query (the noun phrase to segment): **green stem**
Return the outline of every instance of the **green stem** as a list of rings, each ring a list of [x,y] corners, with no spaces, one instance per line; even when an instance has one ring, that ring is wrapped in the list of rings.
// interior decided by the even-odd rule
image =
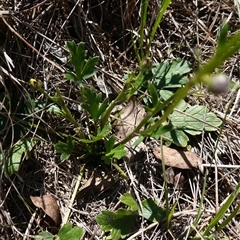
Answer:
[[[140,30],[140,49],[141,59],[145,58],[144,57],[144,52],[143,48],[144,40],[144,30],[146,25],[147,13],[148,4],[148,0],[142,0],[141,3],[141,13]]]
[[[141,79],[145,70],[143,69],[142,68],[136,77],[135,77],[132,75],[130,75],[125,84],[122,90],[117,97],[110,105],[102,116],[101,119],[101,126],[103,127],[105,125],[109,118],[114,107],[124,102],[128,101],[133,94],[140,88],[143,82]]]
[[[197,76],[201,76],[198,78],[201,78],[207,74],[209,74],[213,72],[216,68],[223,64],[225,60],[226,60],[237,52],[240,48],[240,32],[239,32],[230,37],[225,44],[221,47],[217,49],[216,53],[206,64],[202,69],[200,69],[197,75]],[[204,82],[204,79],[200,79],[203,80]]]
[[[116,146],[127,143],[129,141],[138,133],[139,133],[142,127],[147,123],[149,119],[156,115],[159,111],[163,110],[172,100],[174,96],[172,96],[166,101],[156,107],[150,112],[144,118],[139,124],[129,135],[116,145]],[[145,133],[149,132],[149,129],[145,130],[147,131],[142,131]]]
[[[111,164],[114,168],[115,166],[115,168],[120,174],[124,179],[129,180],[127,176],[124,172],[119,166],[118,164],[112,162]]]
[[[171,0],[163,0],[161,6],[161,8],[154,23],[154,25],[150,34],[148,48],[147,46],[147,51],[146,56],[150,55],[149,54],[150,47],[153,40],[156,32],[158,28],[163,16],[166,11],[167,8],[171,2]]]
[[[187,96],[189,91],[193,85],[193,83],[191,80],[186,86],[180,89],[173,95],[173,99],[171,104],[164,112],[163,116],[158,120],[149,128],[148,129],[141,132],[139,133],[142,135],[146,134],[147,132],[151,132],[158,128],[162,123],[166,121],[169,116],[173,111],[176,106],[178,105],[181,100]]]
[[[168,187],[167,183],[168,183],[166,174],[165,159],[163,155],[163,150],[162,137],[161,140],[161,146],[160,144],[161,151],[162,167],[164,182],[164,191],[165,195],[166,209],[166,217],[168,220],[169,212],[170,212],[169,209],[169,200]],[[170,221],[167,220],[167,228],[169,231],[170,225]]]
[[[202,69],[200,69],[196,76],[191,79],[188,84],[184,87],[179,89],[173,96],[173,100],[171,104],[164,112],[163,116],[157,121],[148,129],[139,133],[143,135],[147,133],[146,132],[155,130],[157,128],[165,121],[166,121],[168,117],[173,111],[179,102],[187,96],[189,91],[192,87],[194,85],[197,83],[204,82],[206,81],[206,75],[210,74],[218,67],[228,58],[233,55],[236,51],[240,49],[240,31],[239,33],[234,35],[228,42],[226,42],[224,49],[217,51],[217,52],[214,57],[210,59]]]
[[[126,91],[124,88],[119,94],[116,99],[112,102],[106,110],[104,114],[102,115],[101,120],[101,126],[103,127],[106,123],[109,118],[111,113],[115,106],[116,106],[121,103],[121,102],[125,100],[124,96]]]
[[[57,95],[59,99],[57,100],[53,97],[47,93],[41,88],[37,89],[43,94],[44,94],[45,97],[49,99],[53,102],[59,105],[62,109],[66,118],[74,125],[74,127],[78,129],[77,133],[79,138],[84,139],[85,139],[85,137],[83,133],[82,129],[76,120],[75,120],[70,111],[64,102],[64,101],[58,88],[56,89],[57,93]]]

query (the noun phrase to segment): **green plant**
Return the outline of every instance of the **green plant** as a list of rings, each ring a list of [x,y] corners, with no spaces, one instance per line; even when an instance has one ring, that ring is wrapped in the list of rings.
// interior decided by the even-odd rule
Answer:
[[[75,240],[79,240],[83,238],[84,232],[83,228],[77,227],[71,227],[73,226],[69,223],[67,223],[62,226],[57,235],[53,235],[53,234],[47,231],[40,232],[39,235],[35,240],[40,240],[44,239],[49,240],[70,240],[68,239]]]
[[[32,149],[36,143],[36,139],[32,138],[30,133],[31,127],[33,127],[36,121],[32,114],[39,115],[39,108],[42,107],[40,102],[32,98],[27,94],[19,99],[13,97],[12,98],[5,85],[5,92],[0,93],[0,101],[2,105],[0,115],[0,136],[1,140],[0,159],[0,172],[4,171],[7,175],[11,176],[11,175],[19,170],[19,167],[23,158],[28,159],[30,155]]]
[[[150,133],[150,136],[153,137],[159,138],[160,134],[166,140],[177,145],[182,147],[186,147],[189,141],[187,134],[194,135],[200,134],[204,129],[207,131],[214,131],[220,126],[222,122],[214,113],[210,113],[205,106],[189,106],[185,100],[181,99],[174,109],[172,113],[168,117],[168,130],[164,133],[158,134],[162,132],[162,125],[160,128],[156,128],[155,131]],[[146,105],[145,108],[151,107],[160,103],[163,103],[169,99],[174,95],[174,90],[181,87],[189,82],[189,80],[186,74],[190,72],[191,69],[187,61],[178,59],[171,61],[165,61],[161,63],[154,64],[151,71],[152,78],[151,83],[147,85],[148,95],[144,96],[143,100]],[[167,123],[163,123],[163,127],[167,125]]]
[[[239,211],[240,207],[240,205],[239,205],[233,209],[233,210],[226,218],[225,215],[229,210],[232,204],[237,198],[240,192],[240,184],[238,184],[235,191],[230,195],[222,206],[216,214],[211,220],[207,227],[206,227],[201,231],[200,235],[200,237],[198,233],[193,239],[195,240],[200,239],[206,239],[210,240],[212,239],[216,239],[217,234],[225,227],[229,224]],[[195,227],[198,224],[200,217],[198,219],[197,217],[194,223]]]
[[[192,107],[188,107],[187,103],[180,97],[177,103],[175,100],[176,95],[179,91],[185,88],[181,88],[175,93],[162,89],[165,82],[165,88],[177,88],[189,82],[186,73],[190,70],[187,63],[178,60],[171,63],[156,64],[149,70],[142,66],[137,74],[132,73],[128,75],[124,87],[115,100],[109,104],[107,98],[103,99],[101,94],[97,93],[95,89],[84,85],[83,80],[94,74],[95,70],[96,58],[85,60],[85,64],[80,65],[78,61],[74,62],[74,59],[78,59],[78,54],[82,54],[85,56],[79,56],[80,60],[87,55],[82,49],[84,44],[76,44],[72,42],[67,44],[68,48],[70,46],[72,56],[69,58],[72,62],[76,71],[76,75],[68,73],[66,76],[78,86],[82,101],[81,106],[84,112],[85,111],[87,131],[83,131],[81,123],[78,123],[65,103],[60,91],[56,88],[56,96],[51,96],[41,89],[41,84],[36,84],[32,79],[32,84],[48,98],[56,104],[55,108],[55,112],[61,115],[72,123],[76,130],[76,136],[67,136],[66,141],[60,141],[55,144],[56,151],[61,154],[61,160],[67,160],[73,153],[78,154],[80,153],[76,150],[80,145],[83,150],[82,154],[89,155],[101,153],[101,159],[107,164],[111,163],[112,159],[120,159],[125,155],[124,144],[137,135],[144,136],[160,137],[162,135],[168,140],[180,146],[186,146],[188,141],[188,137],[183,131],[194,135],[200,133],[204,128],[210,132],[222,123],[213,113],[209,113],[205,107],[198,106]],[[146,103],[145,107],[147,114],[137,127],[127,136],[118,143],[111,129],[112,121],[110,115],[115,106],[119,105],[129,100],[140,88],[147,84],[148,96],[143,99]],[[162,117],[155,117],[163,112]],[[83,69],[89,69],[85,73]],[[90,63],[90,67],[85,66]],[[152,82],[148,81],[152,78]],[[88,74],[85,77],[84,73]],[[159,90],[160,86],[162,90]]]
[[[166,218],[166,214],[165,210],[158,206],[154,200],[150,198],[142,201],[139,206],[136,201],[131,194],[127,193],[120,198],[122,203],[129,207],[129,209],[121,208],[114,212],[107,210],[102,211],[96,218],[97,223],[99,224],[102,230],[106,232],[110,232],[110,236],[108,239],[115,240],[127,237],[132,231],[133,226],[139,216],[140,216],[151,222],[158,222],[163,220]]]
[[[212,84],[212,78],[210,75],[223,61],[232,55],[240,46],[238,33],[227,39],[227,28],[224,26],[221,31],[219,43],[215,56],[211,59],[198,71],[196,75],[189,80],[186,75],[190,70],[186,61],[177,60],[170,62],[156,63],[153,66],[142,64],[137,72],[128,74],[123,89],[111,103],[92,87],[85,86],[83,81],[91,76],[96,72],[95,67],[99,58],[90,58],[85,60],[87,53],[84,49],[83,43],[77,44],[68,41],[67,45],[71,54],[69,58],[75,70],[75,73],[67,73],[66,77],[73,81],[79,89],[81,100],[80,104],[85,114],[87,131],[82,129],[81,123],[78,123],[65,103],[60,91],[56,89],[56,96],[50,96],[37,84],[36,88],[56,104],[60,107],[58,112],[72,123],[76,130],[76,136],[68,136],[66,142],[60,142],[55,145],[57,152],[61,153],[61,158],[66,159],[72,154],[79,144],[84,151],[83,154],[91,155],[97,153],[106,163],[110,163],[113,158],[119,159],[125,155],[124,145],[137,135],[141,137],[150,136],[158,137],[163,136],[169,141],[181,146],[186,146],[189,139],[186,133],[193,135],[200,134],[203,130],[212,131],[222,124],[221,120],[213,113],[209,113],[207,108],[203,106],[190,106],[183,100],[187,95],[189,91],[195,84],[203,83]],[[144,96],[146,115],[144,118],[129,135],[117,142],[112,131],[112,122],[111,115],[112,111],[116,106],[128,101],[131,97],[137,93],[140,88],[147,88],[148,95]],[[166,89],[176,89],[174,93]]]
[[[148,5],[149,1],[147,0],[141,0],[141,7],[140,20],[139,39],[138,37],[136,41],[133,40],[133,44],[135,52],[137,58],[139,63],[144,62],[146,62],[146,59],[148,59],[150,54],[150,48],[155,35],[161,21],[166,10],[171,2],[171,0],[163,0],[159,10],[157,11],[155,19],[153,26],[151,30],[149,28],[148,31],[150,32],[149,36],[145,36],[145,31],[147,20]],[[136,42],[137,43],[138,42],[140,50],[139,54]],[[144,38],[146,42],[148,38],[148,43],[144,42]],[[144,46],[146,46],[145,50]]]
[[[153,136],[158,138],[162,136],[169,141],[181,146],[186,146],[189,140],[186,133],[194,135],[199,134],[204,129],[208,131],[213,131],[221,124],[221,120],[217,118],[215,114],[209,113],[205,106],[188,106],[184,99],[187,95],[189,91],[195,84],[204,83],[211,84],[211,78],[210,74],[218,67],[239,48],[238,33],[227,39],[227,25],[222,27],[218,45],[215,56],[211,59],[200,69],[196,75],[189,80],[187,74],[191,70],[187,62],[182,60],[166,61],[162,63],[156,63],[152,64],[148,55],[151,43],[164,13],[171,1],[163,1],[150,34],[150,40],[146,50],[143,49],[144,29],[146,25],[148,1],[144,0],[141,3],[140,43],[140,66],[138,70],[127,75],[123,88],[117,96],[111,103],[93,88],[83,83],[97,72],[95,67],[98,62],[98,57],[91,57],[87,58],[87,52],[84,48],[84,43],[75,44],[73,41],[66,44],[70,52],[69,59],[74,68],[74,72],[69,72],[64,76],[76,85],[79,90],[80,96],[80,105],[85,114],[85,121],[86,129],[83,129],[82,124],[76,120],[67,106],[58,88],[56,90],[56,96],[51,96],[42,89],[40,84],[33,84],[37,90],[41,91],[44,95],[57,105],[59,109],[56,111],[73,124],[75,129],[76,135],[72,136],[67,136],[64,141],[60,141],[55,146],[57,152],[61,154],[61,160],[67,160],[73,153],[85,155],[100,154],[102,160],[109,164],[113,158],[119,159],[125,155],[124,145],[137,135],[142,139],[146,136]],[[120,141],[116,141],[112,128],[113,121],[111,117],[112,110],[118,105],[128,101],[132,96],[138,94],[140,89],[146,89],[148,94],[142,97],[145,104],[146,115],[143,120],[139,123],[131,133]],[[76,149],[83,149],[82,154]]]

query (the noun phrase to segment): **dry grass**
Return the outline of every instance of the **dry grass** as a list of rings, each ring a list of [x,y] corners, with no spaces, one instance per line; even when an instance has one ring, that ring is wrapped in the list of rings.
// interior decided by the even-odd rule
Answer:
[[[130,69],[135,69],[137,65],[131,41],[131,29],[137,32],[139,25],[139,1],[133,0],[92,1],[80,0],[57,1],[59,0],[13,1],[7,0],[0,4],[0,12],[5,11],[0,20],[0,40],[4,40],[2,47],[13,61],[15,68],[9,67],[9,61],[0,52],[0,69],[1,77],[0,94],[7,93],[18,100],[25,98],[27,93],[39,99],[43,99],[31,91],[27,81],[33,77],[43,82],[45,90],[55,93],[55,87],[59,86],[69,105],[74,107],[79,98],[75,88],[64,79],[63,73],[70,68],[66,60],[68,54],[65,48],[65,40],[85,41],[90,55],[100,56],[99,71],[97,77],[103,79],[113,95],[121,89],[123,76]],[[1,173],[0,182],[0,239],[30,239],[41,231],[46,229],[46,225],[39,219],[39,215],[28,196],[51,193],[57,197],[62,215],[66,212],[81,164],[77,159],[61,163],[51,143],[58,137],[50,133],[64,128],[70,134],[73,128],[65,122],[43,111],[35,124],[44,128],[44,134],[30,126],[28,135],[42,139],[33,150],[30,159],[23,162],[18,173],[10,178]],[[221,22],[225,19],[229,20],[231,32],[238,31],[240,24],[233,1],[223,0],[205,0],[183,1],[173,0],[163,20],[151,49],[152,58],[156,61],[167,59],[183,58],[191,62],[193,69],[197,69],[213,52]],[[203,133],[198,139],[191,139],[194,150],[208,165],[214,159],[216,163],[229,166],[215,169],[206,167],[209,171],[204,204],[204,212],[198,230],[205,227],[210,219],[221,204],[233,190],[239,181],[239,168],[233,168],[240,165],[240,99],[240,89],[232,89],[223,96],[210,95],[203,87],[194,90],[205,95],[202,97],[189,96],[189,103],[194,104],[204,104],[222,118],[226,117],[226,123],[222,131],[213,134]],[[151,151],[148,147],[146,153],[138,157],[130,164],[122,163],[122,167],[129,177],[128,181],[121,178],[112,170],[112,174],[115,178],[114,183],[103,192],[90,192],[78,203],[74,204],[69,221],[76,225],[83,226],[86,231],[85,239],[101,239],[103,235],[95,220],[96,215],[105,209],[115,210],[119,204],[119,196],[128,191],[133,192],[137,199],[153,198],[157,200],[160,206],[164,207],[165,201],[162,172]],[[134,233],[137,239],[186,239],[187,234],[196,216],[202,189],[203,175],[198,172],[187,171],[180,173],[186,178],[183,190],[169,185],[170,206],[178,202],[172,225],[172,231],[167,233],[165,224],[151,224],[139,218],[139,231]],[[222,68],[233,82],[240,81],[240,55],[236,53]],[[238,216],[219,234],[218,238],[240,239],[240,228]],[[158,0],[153,0],[150,4],[148,26],[158,10]],[[83,182],[87,181],[98,165],[87,166]],[[12,125],[11,112],[6,109],[1,109],[2,113],[9,117],[8,131],[10,135]],[[7,138],[0,132],[0,149],[6,144]],[[81,113],[73,110],[76,115],[81,120]],[[89,83],[99,88],[94,80]],[[15,140],[13,136],[9,145]],[[4,96],[2,102],[7,101]]]

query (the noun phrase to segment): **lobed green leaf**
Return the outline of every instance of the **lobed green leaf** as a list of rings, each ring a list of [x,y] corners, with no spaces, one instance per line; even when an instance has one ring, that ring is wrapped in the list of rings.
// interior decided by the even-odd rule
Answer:
[[[192,135],[196,135],[201,133],[204,129],[207,131],[215,131],[222,123],[221,119],[220,119],[213,113],[208,111],[207,107],[203,106],[196,105],[190,107],[184,112],[178,112],[176,111],[172,114],[170,116],[171,123],[179,130],[183,130],[188,133]]]
[[[166,213],[164,209],[158,206],[155,201],[151,198],[147,199],[142,201],[142,212],[139,208],[139,215],[143,216],[146,219],[150,221],[155,222],[159,221],[166,217]]]
[[[120,209],[115,212],[110,212],[112,211],[106,210],[102,211],[96,218],[97,223],[99,224],[102,230],[106,232],[111,231],[111,235],[112,239],[118,239],[123,238],[129,235],[136,219],[137,215],[136,213],[130,210],[122,209]]]
[[[78,226],[72,228],[72,225],[69,223],[65,223],[67,224],[63,225],[58,234],[59,240],[70,240],[68,239],[75,240],[79,240],[83,237],[84,233],[84,232],[83,228],[79,227],[76,227]]]
[[[58,143],[54,145],[55,149],[57,153],[61,153],[60,159],[63,161],[63,160],[67,160],[71,155],[74,149],[74,145],[75,145],[74,141],[71,136],[68,136],[66,142],[59,141]]]
[[[122,196],[121,197],[121,202],[125,204],[130,207],[131,207],[131,210],[136,211],[140,208],[139,207],[137,203],[134,198],[133,198],[131,194],[127,193],[126,193]]]
[[[10,176],[14,173],[18,171],[21,163],[22,159],[26,158],[27,160],[30,155],[30,153],[33,147],[34,147],[36,143],[37,142],[33,140],[28,138],[23,138],[25,139],[19,140],[8,152],[6,151],[2,151],[4,152],[0,153],[0,164],[2,164],[4,157],[5,159],[7,171]]]
[[[189,64],[186,60],[182,60],[176,59],[178,60],[170,61],[165,61],[162,63],[160,63],[153,65],[152,71],[155,77],[153,80],[153,84],[155,85],[157,89],[170,88],[178,88],[185,84],[189,81],[188,77],[185,75],[191,71],[191,67],[190,69]]]

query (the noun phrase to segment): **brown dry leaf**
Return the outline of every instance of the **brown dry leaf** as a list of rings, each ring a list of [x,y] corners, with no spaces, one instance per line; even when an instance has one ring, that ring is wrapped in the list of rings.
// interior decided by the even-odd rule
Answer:
[[[182,175],[181,170],[175,171],[178,169],[176,168],[170,167],[166,169],[166,179],[167,183],[174,185],[177,189],[183,189],[184,187],[185,177]]]
[[[59,226],[61,222],[61,218],[59,206],[58,206],[56,198],[52,195],[44,195],[39,197],[37,196],[30,196],[31,201],[32,201],[35,206],[42,209],[46,215],[47,215],[53,220],[57,227],[58,226]]]
[[[111,173],[103,175],[95,170],[94,170],[91,176],[88,180],[82,187],[77,194],[77,201],[87,192],[91,190],[92,191],[97,195],[98,194],[102,192],[112,184],[113,184],[114,180],[114,178]]]
[[[122,140],[123,139],[131,133],[135,128],[144,118],[146,113],[144,107],[143,109],[142,105],[137,98],[133,97],[132,97],[124,108],[124,110],[120,117],[120,118],[117,123],[117,125],[115,129],[115,135],[118,140]],[[136,154],[137,153],[139,153],[146,148],[145,144],[142,142],[137,146],[133,147],[133,143],[138,139],[138,136],[132,138],[129,142],[125,144],[125,148],[127,152],[126,158],[127,156],[130,161],[133,161]]]
[[[137,98],[133,97],[132,97],[127,104],[124,109],[123,113],[121,114],[120,118],[117,123],[116,131],[115,136],[116,134],[117,139],[122,139],[129,135],[140,122],[141,122],[145,115],[145,110],[140,103]]]
[[[172,167],[168,167],[170,168],[166,169],[166,179],[167,183],[172,184],[174,185],[175,181],[175,179],[174,179],[176,174],[175,173]]]
[[[165,165],[182,169],[186,169],[197,168],[202,172],[202,159],[195,154],[195,153],[188,151],[183,151],[170,148],[166,146],[162,146],[163,152],[161,155],[161,146],[152,146],[152,149],[154,154],[157,159],[161,161],[162,159],[162,155],[163,155],[164,159]]]

